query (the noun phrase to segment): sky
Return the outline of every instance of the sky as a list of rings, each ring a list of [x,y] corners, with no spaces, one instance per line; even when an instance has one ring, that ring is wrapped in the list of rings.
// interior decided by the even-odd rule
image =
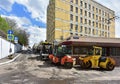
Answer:
[[[0,15],[3,17],[7,17],[13,19],[17,22],[18,26],[19,27],[24,28],[30,35],[29,39],[30,45],[34,45],[32,44],[37,43],[41,41],[42,40],[44,41],[46,38],[46,21],[47,7],[49,3],[49,0],[0,0]],[[119,0],[94,0],[109,8],[115,11],[116,16],[119,16],[120,17],[120,2]],[[116,37],[119,37],[120,39],[120,27],[119,29],[120,25],[120,18],[118,19],[117,18],[115,23],[116,25],[115,29],[116,27]]]

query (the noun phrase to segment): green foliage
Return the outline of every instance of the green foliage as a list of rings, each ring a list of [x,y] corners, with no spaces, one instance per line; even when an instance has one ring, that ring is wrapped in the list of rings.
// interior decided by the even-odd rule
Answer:
[[[14,22],[14,21],[7,18],[7,21],[4,18],[0,17],[0,31],[3,32],[5,36],[4,37],[6,37],[7,33],[8,30],[12,29],[14,31],[14,36],[17,36],[19,38],[19,42],[22,45],[24,44],[24,45],[28,45],[28,37],[30,36],[27,34],[27,32],[24,31],[24,30],[22,30],[22,28],[16,28],[16,22]],[[13,24],[12,26],[11,24]],[[7,22],[8,21],[8,22]],[[6,39],[6,38],[5,39]]]
[[[4,32],[5,34],[10,28],[8,24],[5,20],[5,18],[4,20],[1,16],[0,19],[0,30]]]

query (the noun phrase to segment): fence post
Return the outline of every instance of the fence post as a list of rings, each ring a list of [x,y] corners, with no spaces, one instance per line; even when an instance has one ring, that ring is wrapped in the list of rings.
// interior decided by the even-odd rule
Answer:
[[[0,53],[1,51],[0,56],[1,56],[0,59],[2,58],[2,37],[0,35],[0,40],[1,46],[0,44],[1,48],[1,50]]]

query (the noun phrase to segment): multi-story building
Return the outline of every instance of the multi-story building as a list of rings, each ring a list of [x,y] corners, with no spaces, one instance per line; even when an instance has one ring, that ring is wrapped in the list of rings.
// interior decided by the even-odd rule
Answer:
[[[115,12],[112,10],[104,6],[93,0],[50,0],[47,10],[47,39],[49,42],[53,42],[55,40],[59,41],[63,40],[68,37],[72,35],[85,36],[97,37],[101,37],[114,38],[115,36],[115,21],[110,19],[114,17],[115,17]]]

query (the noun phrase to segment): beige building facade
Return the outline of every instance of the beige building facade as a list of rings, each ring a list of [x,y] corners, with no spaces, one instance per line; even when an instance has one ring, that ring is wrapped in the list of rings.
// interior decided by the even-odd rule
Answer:
[[[115,22],[112,18],[112,21],[111,18],[115,17],[115,12],[112,10],[100,4],[94,0],[50,0],[47,10],[47,41],[49,42],[53,42],[54,40],[59,41],[63,40],[70,36],[75,35],[82,36],[99,37],[115,38]]]

